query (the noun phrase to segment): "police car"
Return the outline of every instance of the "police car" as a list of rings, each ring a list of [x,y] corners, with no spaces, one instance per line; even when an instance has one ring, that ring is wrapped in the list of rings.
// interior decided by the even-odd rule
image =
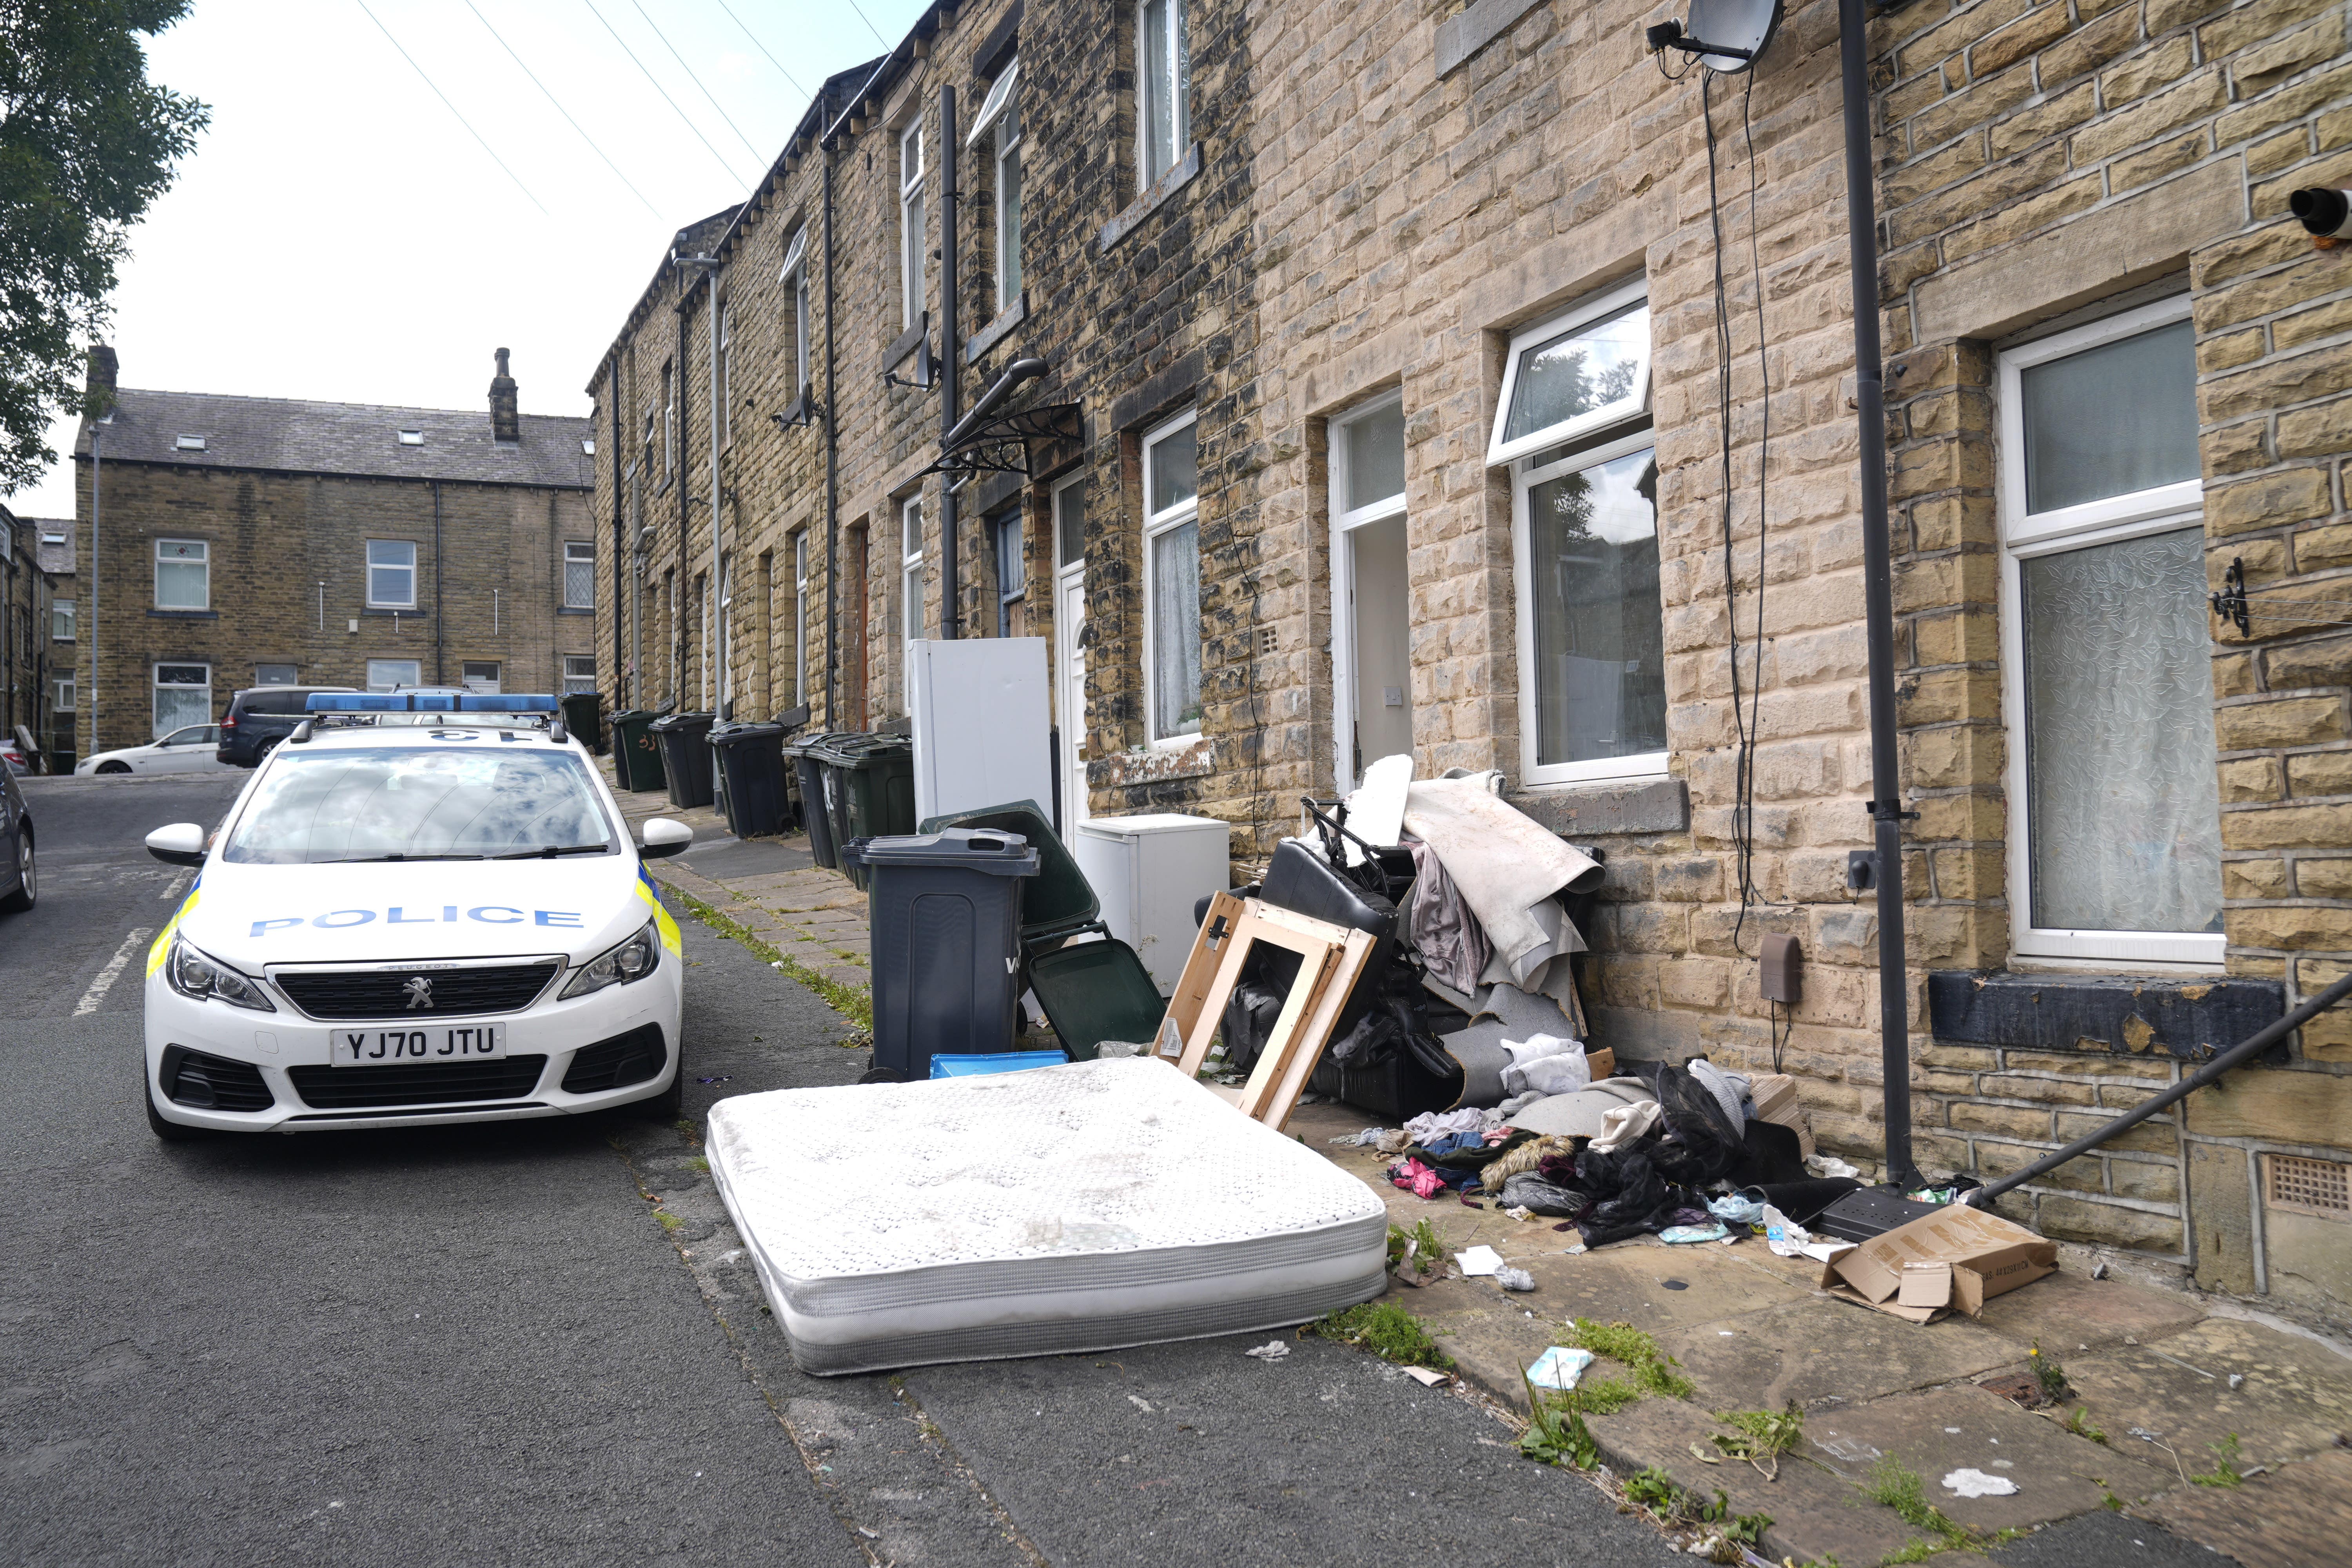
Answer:
[[[296,1131],[548,1117],[639,1102],[674,1115],[680,1089],[682,942],[642,862],[683,849],[692,834],[683,822],[654,818],[634,846],[616,804],[584,750],[563,731],[551,695],[313,694],[309,719],[263,761],[215,834],[179,823],[147,837],[156,858],[197,868],[191,887],[146,956],[145,1099],[152,1130],[168,1141],[221,1131]]]

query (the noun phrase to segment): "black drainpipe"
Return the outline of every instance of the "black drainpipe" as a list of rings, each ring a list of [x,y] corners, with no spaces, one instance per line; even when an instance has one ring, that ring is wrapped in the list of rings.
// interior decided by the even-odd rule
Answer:
[[[1877,904],[1885,1178],[1906,1188],[1915,1183],[1908,1077],[1908,1005],[1902,858],[1902,810],[1894,672],[1894,639],[1874,205],[1870,87],[1867,70],[1866,0],[1840,0],[1843,124],[1865,577],[1869,715],[1873,772],[1874,866]]]
[[[614,656],[611,705],[613,711],[620,711],[624,680],[624,616],[626,550],[626,501],[623,467],[623,418],[621,409],[620,360],[616,355],[609,370],[608,382],[611,408],[612,471],[614,500],[613,526],[614,559],[612,611]]]
[[[673,642],[678,671],[678,710],[689,710],[683,700],[684,689],[692,673],[683,655],[690,626],[678,596],[690,584],[690,536],[688,436],[691,426],[688,407],[688,367],[689,348],[688,314],[692,292],[682,269],[673,268],[681,294],[676,308],[677,342],[672,394],[676,413],[673,430],[665,434],[676,444],[668,455],[677,494],[677,514],[679,525],[677,580],[672,591]]]
[[[953,85],[943,83],[939,89],[940,143],[941,298],[940,399],[942,441],[959,420],[961,350],[959,335],[959,201],[957,115]],[[960,636],[961,605],[959,579],[959,499],[952,483],[943,484],[940,511],[942,584],[942,637],[952,640]]]
[[[839,548],[837,461],[837,402],[835,380],[834,199],[835,143],[829,140],[824,144],[823,189],[824,265],[824,396],[825,484],[827,531],[825,609],[826,634],[824,686],[826,728],[839,729],[841,721],[835,689],[838,669],[837,627]]]
[[[444,662],[445,621],[443,601],[443,520],[441,482],[436,479],[432,483],[434,515],[435,575],[435,685],[446,684]]]

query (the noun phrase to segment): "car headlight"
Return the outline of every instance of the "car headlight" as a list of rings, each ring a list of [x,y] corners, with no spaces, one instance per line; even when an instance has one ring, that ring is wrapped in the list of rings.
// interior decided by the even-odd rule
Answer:
[[[251,1010],[273,1012],[277,1009],[252,978],[207,955],[175,935],[164,967],[167,979],[173,990],[196,1000],[212,999]]]
[[[588,994],[616,984],[633,983],[655,972],[660,959],[659,934],[655,922],[650,921],[639,931],[577,970],[560,993],[560,1000]]]

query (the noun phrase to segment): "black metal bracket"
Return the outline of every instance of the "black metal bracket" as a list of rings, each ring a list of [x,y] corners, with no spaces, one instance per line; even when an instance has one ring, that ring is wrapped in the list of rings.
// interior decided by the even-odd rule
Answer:
[[[824,421],[826,415],[824,408],[814,396],[812,390],[804,387],[793,402],[783,410],[772,412],[770,417],[780,430],[805,427]]]
[[[1030,457],[1030,442],[1045,440],[1077,440],[1083,437],[1082,410],[1077,404],[1052,404],[984,417],[966,431],[922,472],[947,475],[959,483],[983,472],[1017,474],[1028,479],[1035,477]]]
[[[2209,595],[2211,612],[2234,625],[2241,636],[2251,636],[2251,621],[2242,558],[2233,557],[2225,574],[2223,589]]]

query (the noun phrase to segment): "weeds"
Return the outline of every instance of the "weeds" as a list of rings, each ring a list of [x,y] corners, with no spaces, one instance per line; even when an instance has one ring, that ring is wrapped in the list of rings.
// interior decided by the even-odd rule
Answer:
[[[1570,1343],[1622,1363],[1632,1371],[1637,1396],[1654,1394],[1675,1398],[1685,1398],[1695,1390],[1692,1382],[1679,1372],[1679,1363],[1662,1352],[1653,1336],[1622,1321],[1605,1325],[1580,1317],[1568,1325],[1567,1331]]]
[[[2105,1446],[2109,1441],[2104,1431],[2089,1425],[2087,1418],[2087,1406],[2077,1405],[2071,1413],[2063,1426],[2065,1431]]]
[[[1777,1479],[1779,1456],[1793,1448],[1802,1437],[1802,1415],[1801,1407],[1792,1400],[1783,1411],[1742,1411],[1718,1415],[1718,1419],[1736,1428],[1733,1434],[1716,1434],[1711,1440],[1726,1457],[1747,1461],[1769,1481]]]
[[[1527,1382],[1530,1405],[1530,1420],[1519,1441],[1524,1457],[1551,1465],[1567,1464],[1582,1471],[1596,1468],[1600,1461],[1598,1446],[1586,1425],[1573,1394],[1550,1398]]]
[[[814,992],[835,1010],[856,1026],[858,1037],[870,1037],[875,1025],[870,988],[845,984],[824,975],[753,934],[751,931],[709,904],[674,888],[665,886],[665,891],[703,924],[736,941],[777,969]]]
[[[698,1173],[707,1173],[711,1170],[708,1157],[697,1156],[688,1162],[689,1168]]]
[[[2063,1371],[2055,1359],[2045,1355],[2037,1342],[2029,1350],[2029,1365],[2046,1401],[2054,1404],[2063,1400],[2072,1393]]]
[[[684,1222],[677,1215],[666,1212],[656,1211],[656,1217],[667,1231],[674,1233],[681,1227]]]
[[[1387,1258],[1391,1269],[1403,1275],[1409,1268],[1418,1280],[1442,1275],[1444,1266],[1445,1250],[1428,1218],[1424,1217],[1417,1221],[1410,1232],[1392,1224],[1389,1230]]]
[[[2021,1537],[2024,1531],[2007,1529],[1983,1536],[1948,1517],[1926,1499],[1923,1479],[1892,1454],[1884,1456],[1871,1470],[1864,1485],[1868,1496],[1894,1510],[1907,1525],[1928,1532],[1882,1560],[1882,1565],[1923,1562],[1938,1552],[1954,1550],[1988,1551]]]
[[[1726,1492],[1716,1489],[1711,1501],[1677,1485],[1664,1468],[1648,1467],[1623,1482],[1622,1493],[1627,1501],[1648,1510],[1664,1523],[1705,1528],[1709,1535],[1686,1549],[1717,1563],[1736,1563],[1741,1560],[1741,1548],[1759,1548],[1773,1519],[1765,1513],[1736,1515]]]
[[[1439,1349],[1422,1324],[1403,1309],[1391,1302],[1372,1302],[1329,1313],[1307,1326],[1311,1331],[1328,1339],[1365,1348],[1392,1363],[1450,1371],[1454,1361]]]
[[[2216,1456],[2216,1466],[2212,1471],[2189,1476],[2190,1483],[2207,1487],[2233,1489],[2242,1485],[2244,1479],[2237,1468],[2237,1461],[2242,1456],[2242,1446],[2238,1434],[2229,1433],[2221,1442],[2209,1445],[2209,1450]]]

